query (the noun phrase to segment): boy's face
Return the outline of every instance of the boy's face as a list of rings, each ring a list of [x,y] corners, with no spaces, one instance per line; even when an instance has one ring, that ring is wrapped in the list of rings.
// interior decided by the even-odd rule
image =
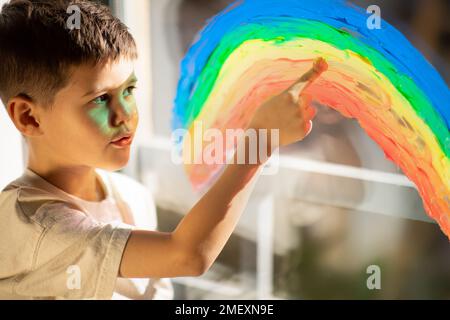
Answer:
[[[138,124],[138,114],[133,93],[137,80],[134,74],[133,62],[126,60],[95,66],[84,65],[73,69],[68,85],[56,94],[52,108],[45,108],[40,119],[40,125],[43,133],[39,138],[39,143],[54,163],[65,166],[86,166],[111,170],[116,170],[125,166],[129,159],[131,142],[124,140],[118,143],[113,142],[122,136],[128,134],[133,138]]]

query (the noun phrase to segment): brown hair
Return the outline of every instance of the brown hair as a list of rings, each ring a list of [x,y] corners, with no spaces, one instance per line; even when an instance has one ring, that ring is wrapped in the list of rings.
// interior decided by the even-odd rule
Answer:
[[[122,58],[137,59],[137,50],[134,40],[127,28],[120,20],[114,17],[106,6],[86,0],[12,0],[3,6],[0,15],[0,97],[5,105],[10,98],[21,95],[45,105],[51,104],[56,93],[66,85],[69,78],[71,68],[87,63],[95,64],[113,61]],[[69,29],[66,22],[72,14],[67,13],[70,5],[76,5],[80,13],[80,28]]]

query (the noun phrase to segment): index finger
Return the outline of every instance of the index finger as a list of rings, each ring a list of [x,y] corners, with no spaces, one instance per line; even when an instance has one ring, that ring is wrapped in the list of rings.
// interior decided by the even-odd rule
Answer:
[[[318,78],[319,78],[322,73],[327,70],[328,66],[327,62],[322,58],[320,57],[315,60],[312,68],[307,72],[300,77],[300,79],[295,82],[287,91],[293,98],[294,102],[298,103],[299,97],[301,93],[306,87],[312,83]]]

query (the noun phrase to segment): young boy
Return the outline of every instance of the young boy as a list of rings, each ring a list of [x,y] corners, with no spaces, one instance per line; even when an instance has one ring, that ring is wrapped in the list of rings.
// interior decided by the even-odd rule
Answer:
[[[49,299],[172,298],[172,289],[166,277],[198,276],[207,271],[225,245],[245,207],[263,159],[256,164],[229,164],[220,178],[171,233],[157,232],[154,205],[144,187],[121,174],[111,172],[124,167],[129,160],[130,148],[138,123],[138,115],[133,92],[137,81],[133,71],[133,63],[137,57],[135,42],[123,24],[111,15],[106,7],[88,1],[50,0],[12,0],[1,9],[0,17],[0,96],[15,126],[25,138],[29,152],[26,170],[22,176],[8,185],[0,195],[0,299]],[[313,81],[327,66],[319,60],[310,71],[288,90],[268,101],[259,108],[249,127],[255,129],[280,129],[279,144],[270,146],[271,150],[302,139],[310,132],[314,110],[299,93],[306,83]],[[68,6],[76,4],[82,13],[80,29],[69,30],[66,25]]]

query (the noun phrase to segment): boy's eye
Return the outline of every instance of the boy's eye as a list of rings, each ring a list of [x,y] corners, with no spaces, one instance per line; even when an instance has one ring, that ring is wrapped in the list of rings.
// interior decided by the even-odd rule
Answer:
[[[128,88],[124,90],[123,95],[126,97],[132,95],[133,95],[134,91],[136,88],[135,86],[132,86],[128,87]]]
[[[109,98],[110,97],[106,94],[105,94],[103,95],[102,95],[94,99],[93,102],[96,104],[103,104],[107,102],[108,102]]]

